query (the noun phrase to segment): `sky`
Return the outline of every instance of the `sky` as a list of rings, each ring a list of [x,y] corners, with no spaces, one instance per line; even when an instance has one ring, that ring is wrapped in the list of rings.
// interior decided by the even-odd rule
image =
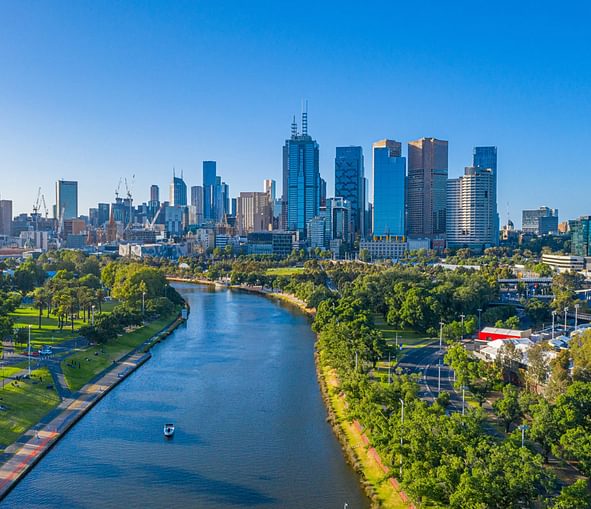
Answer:
[[[262,190],[262,180],[273,177],[281,188],[282,145],[289,135],[292,115],[300,115],[302,98],[308,101],[309,132],[320,144],[320,172],[328,183],[328,195],[333,195],[335,146],[362,145],[364,150],[366,175],[371,178],[371,142],[388,137],[403,142],[431,136],[449,141],[449,176],[456,177],[470,164],[474,145],[498,146],[498,206],[502,225],[508,216],[520,225],[522,208],[558,207],[561,220],[590,213],[591,157],[591,32],[588,28],[591,6],[588,2],[502,1],[411,2],[273,1],[66,1],[0,0],[0,198],[13,200],[15,213],[30,212],[40,186],[50,208],[55,203],[55,180],[79,180],[79,214],[98,202],[112,202],[120,178],[135,179],[132,190],[135,204],[149,200],[149,185],[158,183],[162,199],[167,199],[173,168],[183,173],[188,186],[201,185],[201,161],[217,160],[219,173],[229,185],[232,197],[243,191]]]

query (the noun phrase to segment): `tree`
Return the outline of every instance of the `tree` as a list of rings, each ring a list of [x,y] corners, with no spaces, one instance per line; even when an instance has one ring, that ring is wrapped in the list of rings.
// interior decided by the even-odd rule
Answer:
[[[547,354],[548,348],[549,348],[547,344],[541,342],[530,347],[527,353],[528,362],[527,373],[529,379],[535,384],[540,385],[544,385],[548,379],[550,366]]]
[[[554,501],[551,507],[554,509],[589,509],[591,506],[591,493],[590,493],[587,480],[580,479],[571,484],[573,485],[563,487],[558,497]]]
[[[539,402],[531,407],[532,417],[529,433],[530,438],[536,442],[541,446],[545,464],[548,463],[549,455],[552,449],[558,442],[560,437],[561,429],[555,415],[553,407],[543,397]]]
[[[370,255],[369,250],[365,249],[360,249],[359,254],[359,259],[364,262],[369,262],[371,258]]]
[[[542,324],[545,321],[549,319],[550,315],[550,310],[548,305],[539,299],[533,298],[525,301],[525,308],[526,314],[531,321],[536,325]]]
[[[517,421],[522,415],[518,397],[518,390],[512,385],[508,384],[503,387],[503,397],[494,402],[493,407],[494,411],[505,427],[505,432],[509,432],[511,425]]]
[[[42,316],[43,310],[48,304],[48,293],[45,287],[36,287],[32,293],[33,301],[35,307],[39,310],[38,321],[38,328],[41,329],[42,327]]]

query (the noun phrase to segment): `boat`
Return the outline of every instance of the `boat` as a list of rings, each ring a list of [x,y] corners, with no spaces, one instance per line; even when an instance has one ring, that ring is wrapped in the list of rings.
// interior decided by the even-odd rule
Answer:
[[[163,432],[165,437],[172,437],[175,431],[175,427],[174,424],[170,423],[168,423],[164,425],[164,427]]]

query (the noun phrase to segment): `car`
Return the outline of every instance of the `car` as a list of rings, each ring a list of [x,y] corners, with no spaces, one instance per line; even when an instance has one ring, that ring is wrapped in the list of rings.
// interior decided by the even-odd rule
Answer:
[[[51,355],[53,352],[52,348],[49,346],[45,345],[39,350],[39,354],[42,355]]]

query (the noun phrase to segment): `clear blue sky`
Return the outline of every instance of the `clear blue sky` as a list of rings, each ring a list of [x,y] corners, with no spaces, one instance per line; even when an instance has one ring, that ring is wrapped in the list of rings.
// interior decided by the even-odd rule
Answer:
[[[560,208],[561,219],[590,213],[591,77],[591,8],[587,2],[358,2],[300,1],[291,3],[272,1],[117,2],[0,0],[0,195],[15,201],[15,212],[29,211],[40,185],[50,206],[54,201],[54,181],[60,178],[79,180],[80,214],[99,201],[112,201],[119,178],[136,174],[135,195],[138,202],[147,200],[149,185],[156,182],[166,200],[173,166],[183,170],[188,186],[201,184],[201,160],[214,159],[233,196],[242,191],[259,190],[265,177],[281,181],[281,146],[289,133],[292,114],[299,114],[302,97],[309,99],[309,130],[321,146],[321,172],[333,194],[335,146],[357,144],[364,146],[367,176],[371,176],[371,141],[387,137],[404,142],[426,135],[450,140],[449,176],[458,176],[470,162],[473,145],[498,145],[499,160],[499,211],[504,224],[508,202],[511,217],[520,224],[520,209],[546,205]]]

